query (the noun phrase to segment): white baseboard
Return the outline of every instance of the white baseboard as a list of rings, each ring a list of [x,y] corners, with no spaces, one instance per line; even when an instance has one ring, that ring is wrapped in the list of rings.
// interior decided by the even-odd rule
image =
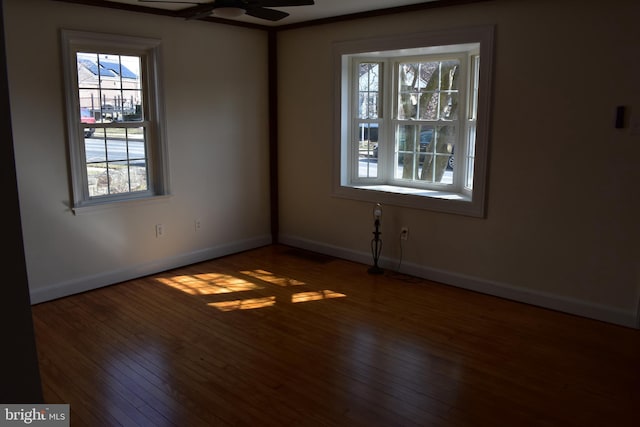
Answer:
[[[205,249],[168,258],[156,260],[146,264],[133,266],[127,268],[84,277],[65,282],[55,283],[45,287],[36,289],[30,291],[31,304],[36,304],[118,283],[156,273],[244,251],[271,244],[271,236],[262,236],[256,238],[233,242]]]
[[[411,263],[403,262],[399,272],[441,283],[499,297],[579,316],[633,328],[640,329],[640,305],[637,313],[610,307],[576,299],[524,288],[470,276]],[[285,235],[279,237],[279,241],[283,244],[365,264],[372,264],[372,254],[360,252],[305,239]],[[378,263],[381,268],[397,271],[398,260],[382,257]]]

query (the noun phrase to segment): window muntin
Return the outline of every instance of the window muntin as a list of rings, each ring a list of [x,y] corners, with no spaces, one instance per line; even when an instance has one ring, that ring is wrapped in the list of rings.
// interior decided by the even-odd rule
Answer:
[[[159,90],[159,41],[134,37],[118,36],[71,31],[62,31],[67,109],[67,125],[69,129],[69,149],[75,210],[84,207],[112,202],[146,198],[167,194],[166,161],[162,120],[162,106]]]

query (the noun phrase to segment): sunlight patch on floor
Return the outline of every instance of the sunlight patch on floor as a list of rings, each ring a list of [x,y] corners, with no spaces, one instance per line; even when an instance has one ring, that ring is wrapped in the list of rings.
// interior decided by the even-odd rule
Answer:
[[[203,273],[205,274],[181,275],[155,278],[157,281],[172,288],[194,296],[220,295],[236,292],[243,292],[267,289],[266,287],[233,275],[218,273]],[[291,292],[290,296],[280,297],[273,296],[250,298],[236,298],[223,301],[209,302],[205,304],[224,312],[265,308],[275,306],[276,302],[287,303],[300,303],[347,297],[345,294],[326,289],[322,290],[302,292]],[[240,271],[241,274],[260,282],[264,282],[285,288],[290,287],[308,285],[304,282],[291,278],[277,275],[266,270],[256,269]]]
[[[226,301],[211,303],[209,303],[206,305],[214,307],[221,311],[228,312],[228,311],[243,310],[255,309],[269,307],[275,305],[276,301],[276,296],[271,296],[269,297],[257,298],[238,300]]]
[[[209,295],[263,289],[263,287],[240,278],[225,274],[211,273],[205,274],[175,276],[168,278],[158,278],[157,280],[162,283],[175,289],[182,291],[191,295]]]
[[[336,298],[346,297],[347,295],[336,292],[329,290],[323,290],[319,291],[315,291],[296,293],[292,295],[291,303],[295,303],[313,301]]]
[[[280,286],[284,287],[291,286],[298,286],[305,285],[305,283],[295,279],[284,277],[276,276],[275,274],[265,270],[259,270],[245,271],[241,271],[241,273],[258,279],[270,283]]]

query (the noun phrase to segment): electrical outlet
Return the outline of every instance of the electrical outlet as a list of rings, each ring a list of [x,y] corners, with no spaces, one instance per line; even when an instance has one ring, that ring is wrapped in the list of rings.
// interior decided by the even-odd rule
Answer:
[[[409,227],[402,227],[400,232],[401,240],[408,240]]]
[[[155,228],[156,232],[156,237],[158,238],[163,237],[164,233],[164,228],[163,224],[156,224]]]
[[[201,221],[199,219],[195,219],[194,222],[194,227],[196,232],[198,232],[201,228]]]

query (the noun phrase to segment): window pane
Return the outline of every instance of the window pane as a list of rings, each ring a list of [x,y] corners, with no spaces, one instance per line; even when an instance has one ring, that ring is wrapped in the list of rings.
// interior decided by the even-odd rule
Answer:
[[[405,119],[418,118],[427,119],[427,111],[432,104],[435,89],[433,75],[437,70],[436,63],[400,63],[398,69],[398,86],[399,90],[398,119]],[[437,115],[433,113],[433,120]],[[437,101],[435,105],[437,112]]]
[[[357,150],[358,154],[358,178],[377,178],[378,140],[378,123],[359,123],[358,128],[358,133],[356,137]]]
[[[440,93],[440,105],[439,120],[458,120],[458,93],[450,91],[444,91]]]
[[[457,135],[456,134],[456,126],[437,126],[435,137],[436,141],[436,152],[440,154],[449,154],[453,151],[453,147],[455,143]]]
[[[140,191],[147,190],[147,156],[145,138],[145,129],[141,127],[139,128],[127,128],[128,157],[129,163],[130,183],[131,191]]]
[[[118,194],[125,193],[130,191],[129,184],[129,175],[128,166],[126,162],[110,162],[108,164],[109,194]]]
[[[106,140],[107,152],[107,158],[109,162],[125,160],[128,158],[126,137],[125,133],[126,129],[108,129],[108,139]]]
[[[145,146],[146,148],[145,139],[144,128],[140,127],[140,128],[127,128],[128,150],[128,157],[130,161],[137,160],[145,160],[147,156]]]
[[[122,106],[122,121],[140,121],[143,119],[142,102],[142,91],[138,90],[123,90],[122,97],[121,108]]]
[[[478,100],[479,74],[480,57],[477,55],[472,57],[471,86],[471,101],[469,107],[469,117],[472,121],[477,119]]]
[[[410,92],[404,92],[399,95],[398,115],[398,119],[405,120],[416,118],[419,94]]]
[[[403,120],[417,118],[424,120],[456,120],[458,116],[457,110],[458,102],[458,80],[460,64],[458,60],[448,60],[446,61],[432,61],[413,63],[401,63],[398,67],[399,89],[397,118]]]
[[[89,185],[89,193],[90,197],[102,196],[112,194],[118,194],[136,191],[144,191],[148,189],[147,182],[147,169],[146,164],[131,164],[125,161],[93,163],[87,165],[87,173]]]
[[[147,160],[144,128],[122,128],[115,128],[97,129],[91,137],[85,137],[85,152],[87,164],[87,174],[89,181],[89,193],[90,197],[113,194],[117,194],[136,191],[143,191],[148,189]]]
[[[420,127],[415,125],[399,125],[396,134],[396,143],[395,156],[396,158],[394,176],[399,179],[414,179],[416,166],[415,157],[419,148],[419,131]]]
[[[405,120],[411,119],[417,117],[417,112],[419,96],[416,85],[418,73],[419,64],[408,63],[406,64],[400,64],[398,68],[398,108],[397,115],[398,119]]]
[[[410,152],[414,153],[419,150],[421,152],[433,151],[432,144],[435,129],[433,125],[403,125],[398,125],[396,151],[401,152]]]
[[[371,158],[362,156],[358,160],[358,178],[377,178],[378,174],[377,173],[377,161]]]
[[[90,137],[94,134],[95,130],[95,125],[96,121],[95,116],[93,112],[90,108],[81,107],[80,112],[80,122],[83,129],[84,137]]]
[[[439,126],[434,129],[434,138],[433,149],[426,154],[422,163],[422,167],[420,175],[420,180],[437,183],[452,184],[453,172],[454,164],[452,158],[456,137],[456,126]]]
[[[440,106],[438,119],[443,120],[457,120],[458,116],[458,97],[459,87],[458,89],[460,70],[460,61],[456,60],[449,60],[440,62],[439,67],[440,80],[439,87],[439,104]]]
[[[85,127],[85,157],[87,163],[105,162],[106,160],[105,129],[97,129],[92,133],[88,132]]]
[[[358,141],[365,141],[378,142],[378,123],[360,123],[358,126]]]
[[[108,182],[107,167],[106,163],[87,163],[87,172],[89,196],[92,197],[108,195]]]
[[[358,117],[364,119],[374,119],[382,116],[381,105],[381,79],[382,63],[360,63],[358,69],[359,74],[358,93],[359,100]]]
[[[476,143],[475,145],[476,137],[476,126],[475,122],[473,122],[469,124],[469,126],[467,144],[467,152],[468,150],[467,156],[471,157],[475,157],[475,151]]]
[[[120,56],[121,71],[120,76],[122,80],[122,87],[125,89],[135,89],[139,90],[142,89],[141,72],[141,58],[137,56]]]
[[[101,164],[87,164],[87,173],[89,185],[89,196],[92,197],[108,195],[109,194],[109,179],[107,165],[106,163]]]
[[[359,118],[365,119],[370,118],[374,119],[379,117],[379,101],[378,94],[374,93],[361,92],[359,95]]]
[[[98,89],[79,89],[79,104],[81,109],[86,109],[95,118],[100,118],[99,116],[100,98]]]
[[[420,125],[419,146],[421,152],[433,152],[434,148],[433,141],[435,131],[435,127],[431,125],[425,125],[421,126]]]
[[[424,120],[437,120],[439,116],[439,94],[436,92],[426,92],[421,94],[420,93],[419,114],[419,119]]]
[[[90,110],[98,120],[116,121],[125,120],[141,120],[142,116],[141,107],[142,103],[141,58],[134,56],[124,56],[100,53],[101,54],[81,52],[76,54],[78,77],[80,106]]]
[[[472,56],[471,69],[471,100],[469,110],[469,121],[466,140],[467,142],[465,157],[465,167],[464,184],[467,189],[473,189],[474,170],[476,145],[476,125],[478,105],[479,70],[480,60],[479,55]]]
[[[459,89],[458,84],[459,77],[460,63],[458,60],[447,60],[439,63],[440,69],[440,90],[453,90],[457,91]]]
[[[379,87],[379,78],[380,64],[376,63],[361,63],[359,66],[359,91],[378,91]]]
[[[97,88],[99,85],[99,78],[111,73],[109,71],[100,69],[98,65],[98,55],[94,53],[77,53],[76,57],[78,78],[78,84],[79,88]]]
[[[469,189],[473,189],[473,185],[474,163],[474,159],[468,159],[466,166],[466,168],[465,187]]]
[[[118,55],[98,54],[98,66],[100,70],[101,79],[100,80],[101,86],[106,89],[120,89],[122,84],[120,76],[121,74],[120,60]]]
[[[452,184],[454,163],[452,158],[456,137],[456,126],[408,125],[398,125],[396,137],[396,158],[394,176],[398,179],[419,180],[429,182]]]
[[[132,162],[129,167],[130,179],[131,191],[144,191],[148,190],[148,172],[146,162]]]
[[[411,152],[398,152],[396,156],[395,168],[394,175],[396,179],[406,179],[411,180],[415,179],[417,173],[416,168],[415,155]]]
[[[100,111],[102,120],[109,122],[116,121],[118,120],[118,115],[119,97],[120,91],[114,90],[110,90],[100,89]]]
[[[469,189],[473,189],[474,169],[475,158],[476,138],[476,122],[470,122],[469,125],[467,139],[467,148],[466,157],[465,182],[465,187]]]

